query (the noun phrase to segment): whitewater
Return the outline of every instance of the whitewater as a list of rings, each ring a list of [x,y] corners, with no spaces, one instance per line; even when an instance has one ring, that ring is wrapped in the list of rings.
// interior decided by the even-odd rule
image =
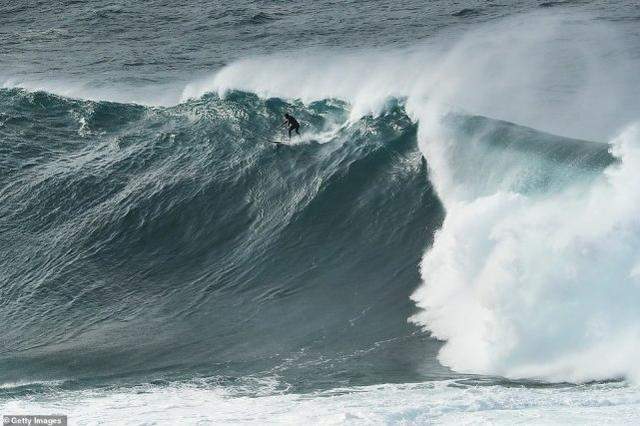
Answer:
[[[288,34],[270,34],[278,46],[238,52],[212,70],[200,56],[184,60],[203,71],[174,78],[170,67],[145,74],[152,82],[131,84],[105,66],[102,74],[87,68],[97,81],[70,71],[52,76],[4,66],[0,71],[1,200],[0,236],[1,320],[0,412],[66,414],[72,424],[160,424],[181,418],[188,424],[234,423],[391,424],[635,424],[640,416],[640,170],[640,44],[637,6],[604,2],[554,2],[450,9],[450,5],[421,6],[406,2],[395,11],[408,21],[424,7],[432,23],[418,40],[410,29],[370,40],[359,26],[347,38],[363,42],[353,47],[326,37],[324,15],[318,17],[319,42],[294,51]],[[223,12],[214,31],[232,49],[234,36],[245,37],[240,28],[270,28],[287,14],[272,6],[258,13],[252,2],[246,19],[231,25]],[[289,142],[276,127],[287,110],[300,118],[305,135]],[[79,20],[120,19],[129,12],[121,5]],[[190,7],[175,21],[198,20]],[[374,13],[361,18],[392,29]],[[22,43],[36,43],[41,35],[28,34]],[[65,32],[45,33],[62,42]]]

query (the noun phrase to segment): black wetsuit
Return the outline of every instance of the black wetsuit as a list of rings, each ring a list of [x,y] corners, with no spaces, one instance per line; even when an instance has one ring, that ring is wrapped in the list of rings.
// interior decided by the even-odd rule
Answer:
[[[300,126],[298,122],[295,118],[291,116],[287,116],[286,119],[287,124],[288,122],[289,127],[288,131],[289,137],[291,137],[292,131],[295,130],[296,134],[300,135],[299,130]]]

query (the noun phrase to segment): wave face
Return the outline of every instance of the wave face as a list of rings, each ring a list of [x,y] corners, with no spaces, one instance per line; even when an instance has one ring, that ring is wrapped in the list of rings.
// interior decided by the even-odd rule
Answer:
[[[1,204],[3,307],[0,314],[5,325],[1,375],[8,381],[53,380],[90,380],[115,376],[187,377],[202,373],[233,377],[270,372],[303,389],[325,381],[365,383],[385,377],[392,381],[420,377],[425,356],[439,347],[405,320],[414,310],[408,296],[419,283],[417,266],[423,248],[443,220],[443,210],[428,181],[426,165],[416,145],[416,129],[399,105],[381,116],[339,126],[347,112],[340,102],[324,101],[305,107],[237,92],[222,100],[212,95],[168,109],[100,102],[74,101],[41,92],[2,90],[2,136],[11,143],[3,145]],[[294,111],[306,128],[325,129],[291,145],[274,145],[270,141],[284,138],[277,129],[284,111]],[[445,370],[432,360],[431,376]],[[400,359],[387,358],[392,351],[401,353]]]

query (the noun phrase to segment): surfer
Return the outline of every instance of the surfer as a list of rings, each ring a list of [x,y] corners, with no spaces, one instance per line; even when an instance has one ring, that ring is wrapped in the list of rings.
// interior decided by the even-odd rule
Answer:
[[[284,114],[285,120],[283,123],[284,126],[288,126],[288,134],[290,139],[291,137],[292,131],[295,130],[296,134],[300,135],[299,130],[299,126],[300,128],[299,122],[292,116],[287,113]]]

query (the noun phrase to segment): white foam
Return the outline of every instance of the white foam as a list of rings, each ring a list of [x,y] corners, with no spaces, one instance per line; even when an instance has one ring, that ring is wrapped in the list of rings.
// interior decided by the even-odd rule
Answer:
[[[434,181],[447,210],[446,219],[433,245],[424,258],[421,269],[425,283],[412,297],[424,311],[412,319],[447,342],[440,354],[441,362],[457,370],[516,377],[537,377],[555,381],[569,380],[574,382],[615,377],[640,378],[640,311],[636,308],[640,297],[640,278],[634,273],[640,259],[640,149],[640,130],[634,125],[613,142],[614,152],[621,157],[622,164],[610,166],[600,179],[587,188],[571,185],[565,190],[545,197],[521,195],[498,187],[493,194],[463,199],[445,188],[457,185],[447,173],[452,167],[443,144],[433,143],[438,137],[433,126],[421,136],[426,157],[434,160]]]
[[[560,388],[529,388],[490,386],[470,386],[450,381],[410,384],[394,384],[349,388],[307,394],[267,393],[251,396],[228,387],[204,387],[190,384],[161,387],[150,386],[100,392],[94,391],[58,393],[47,397],[30,397],[2,403],[0,411],[5,414],[66,414],[71,424],[84,425],[92,424],[157,424],[181,422],[188,424],[429,424],[509,424],[520,423],[571,424],[636,423],[640,418],[640,393],[637,389],[620,383]]]

